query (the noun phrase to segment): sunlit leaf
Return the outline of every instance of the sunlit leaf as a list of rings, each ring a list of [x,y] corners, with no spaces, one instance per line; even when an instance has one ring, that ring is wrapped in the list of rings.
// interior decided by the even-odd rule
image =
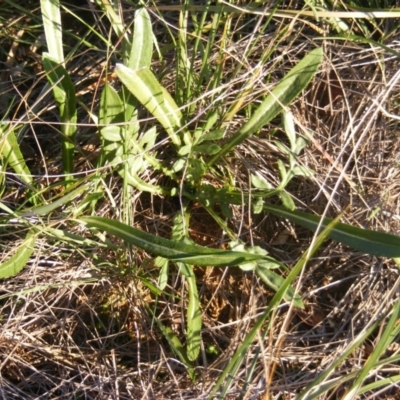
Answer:
[[[14,129],[12,129],[8,124],[4,126],[0,125],[0,157],[2,160],[3,165],[8,165],[12,168],[22,181],[30,185],[33,183],[33,180],[29,169],[21,152]]]
[[[162,290],[164,290],[166,286],[168,281],[169,261],[168,259],[161,257],[156,257],[155,262],[155,266],[159,267],[160,271],[158,281],[158,287]]]
[[[285,132],[289,140],[290,144],[290,148],[293,152],[296,146],[296,134],[293,114],[290,112],[283,112],[282,114],[282,118]]]
[[[141,7],[135,11],[134,26],[134,32],[130,55],[129,58],[128,67],[133,70],[137,70],[144,67],[150,67],[152,58],[153,48],[153,36],[151,20],[149,14],[145,8]]]
[[[187,354],[188,358],[192,361],[196,360],[199,355],[200,351],[201,339],[201,330],[202,322],[199,297],[196,282],[196,278],[192,270],[191,276],[187,278],[189,299],[187,311]]]
[[[269,190],[273,188],[273,186],[263,177],[256,173],[257,174],[251,174],[251,182],[253,186],[257,189],[264,190]]]
[[[20,272],[23,269],[30,258],[34,250],[34,246],[36,241],[36,236],[33,230],[28,232],[28,233],[24,241],[18,248],[14,254],[7,260],[0,264],[0,278],[6,278],[14,276]]]
[[[280,198],[285,208],[292,211],[295,210],[295,204],[291,196],[287,192],[283,191],[281,191],[279,195]]]
[[[150,69],[144,68],[137,70],[133,70],[121,64],[117,64],[115,71],[121,81],[128,89],[153,116],[157,119],[167,132],[175,145],[180,146],[181,142],[179,137],[176,132],[181,126],[181,122],[182,114],[172,97],[158,81]]]
[[[63,45],[62,32],[61,19],[60,4],[59,0],[40,0],[41,7],[41,11],[47,47],[50,55],[58,64],[62,64],[64,61]]]

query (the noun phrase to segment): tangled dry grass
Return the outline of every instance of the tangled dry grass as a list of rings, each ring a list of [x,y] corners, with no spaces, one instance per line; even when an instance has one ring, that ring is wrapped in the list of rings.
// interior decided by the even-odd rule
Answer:
[[[158,275],[150,257],[132,252],[124,255],[94,248],[80,248],[54,237],[38,243],[35,255],[21,274],[0,282],[0,398],[8,399],[205,399],[223,368],[271,297],[270,291],[249,272],[209,268],[196,271],[204,321],[202,336],[204,346],[196,370],[198,381],[193,383],[155,324],[154,315],[181,334],[185,302],[181,277],[173,271],[167,290],[155,298],[149,289]],[[398,150],[400,146],[398,133],[399,63],[397,57],[384,49],[345,41],[326,44],[326,61],[318,76],[291,108],[309,144],[299,161],[315,172],[312,179],[296,179],[288,189],[300,207],[319,214],[336,215],[349,205],[344,221],[357,226],[400,234]],[[235,400],[246,386],[245,399],[291,399],[349,347],[356,336],[399,299],[399,271],[393,260],[365,256],[334,242],[329,242],[308,264],[296,285],[307,303],[304,311],[281,307],[277,310],[269,337],[259,337],[247,355],[226,398]],[[307,231],[269,215],[252,215],[240,208],[234,209],[232,223],[246,241],[265,247],[274,256],[291,266],[309,246],[313,236]],[[272,182],[277,179],[276,161],[281,155],[273,140],[284,140],[278,124],[249,139],[238,151],[232,166],[242,186],[247,188],[249,171],[257,171]],[[179,206],[168,200],[136,196],[132,205],[137,223],[142,229],[164,236],[169,234],[172,213]],[[191,236],[198,244],[208,245],[222,242],[222,233],[201,207],[194,203]],[[32,164],[37,166],[38,175],[58,163],[45,148],[49,140],[45,129],[33,126],[32,132],[27,132],[25,153],[41,151],[43,158],[32,154]],[[380,338],[379,330],[372,335],[369,343],[357,348],[332,374],[332,380],[350,373],[365,361]],[[17,224],[1,227],[2,259],[6,259],[10,249],[18,243],[21,227]],[[21,104],[40,86],[40,78],[31,76],[8,87],[11,92],[26,84]],[[308,35],[302,34],[290,46],[291,61],[313,45]],[[396,399],[400,394],[399,386],[393,385],[389,391],[366,393],[364,399]],[[18,186],[9,175],[7,191],[1,201],[20,202]],[[385,364],[374,379],[399,374],[399,365]],[[117,203],[120,189],[117,177],[110,177],[107,184]],[[84,151],[87,144],[83,139],[81,165],[91,166],[90,151]],[[329,398],[342,398],[347,386],[339,384]],[[237,64],[236,52],[227,54],[226,66]],[[395,36],[387,45],[399,52],[400,44]],[[93,133],[92,128],[83,126],[80,133],[82,139]],[[112,209],[105,203],[99,213],[110,216]],[[245,382],[249,369],[254,369],[252,381]],[[51,120],[51,110],[46,109],[45,120]],[[14,69],[18,59],[12,57],[10,68]],[[400,351],[393,345],[388,356]],[[282,74],[275,63],[277,81]],[[255,60],[245,60],[251,70]],[[63,221],[49,221],[57,227]],[[171,297],[182,299],[177,302],[170,302]],[[6,86],[4,73],[2,91]]]

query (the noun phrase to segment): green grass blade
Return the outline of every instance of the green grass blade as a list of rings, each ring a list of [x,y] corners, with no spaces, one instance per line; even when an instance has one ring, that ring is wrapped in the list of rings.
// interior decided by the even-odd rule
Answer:
[[[30,230],[27,235],[23,243],[17,250],[14,255],[4,262],[0,264],[0,278],[6,278],[14,276],[20,272],[25,266],[33,252],[37,236],[34,234],[34,230]]]
[[[385,387],[389,388],[391,386],[398,385],[400,382],[400,375],[395,375],[388,378],[382,379],[378,381],[370,383],[367,385],[362,387],[358,392],[359,396],[369,391],[371,392],[375,391],[380,388]]]
[[[210,159],[208,163],[211,166],[217,160],[240,144],[251,135],[258,131],[280,113],[284,107],[291,103],[302,90],[304,90],[314,76],[322,61],[323,56],[323,52],[322,48],[316,48],[304,57],[282,80],[264,100],[244,126],[226,142],[222,150]]]
[[[366,362],[362,368],[358,376],[351,387],[346,395],[342,400],[351,400],[359,395],[359,390],[362,384],[369,374],[372,369],[375,368],[377,362],[385,352],[387,348],[395,339],[398,334],[399,328],[400,326],[395,327],[400,316],[400,301],[397,301],[393,308],[391,317],[385,326],[383,333],[380,339],[376,344],[372,353],[368,358]]]
[[[160,83],[151,71],[147,68],[145,68],[135,71],[121,64],[117,64],[115,71],[121,81],[138,100],[160,123],[165,129],[171,138],[172,142],[179,148],[182,142],[176,132],[181,127],[181,121],[182,115],[178,107],[172,97]]]
[[[51,57],[56,63],[60,64],[64,64],[63,42],[62,35],[61,16],[60,9],[60,4],[59,0],[41,0],[41,9],[45,34],[48,51]]]
[[[61,128],[62,136],[62,148],[63,170],[66,175],[65,180],[71,180],[74,178],[69,174],[72,174],[74,170],[74,164],[73,164],[75,145],[75,138],[77,115],[75,89],[71,79],[67,71],[58,61],[54,59],[47,53],[43,53],[42,60],[47,78],[52,87],[54,97],[59,109],[60,119],[62,123]]]
[[[47,215],[59,207],[66,204],[79,194],[87,189],[85,185],[80,185],[77,189],[73,190],[64,196],[53,202],[49,204],[29,209],[17,214],[22,217],[28,217],[42,215]]]
[[[8,164],[12,168],[22,181],[31,187],[33,183],[33,180],[29,169],[21,152],[14,129],[10,128],[6,124],[4,129],[0,123],[0,156],[3,162],[3,166]]]
[[[195,275],[192,270],[190,276],[186,278],[188,285],[188,289],[189,299],[187,311],[187,357],[192,361],[196,360],[199,355],[200,351],[201,339],[201,331],[202,321],[200,308],[200,304]]]
[[[388,257],[400,257],[400,237],[391,234],[364,229],[341,223],[337,223],[329,235],[330,238],[347,245],[361,252],[372,255]],[[326,227],[333,219],[325,218],[322,222],[320,217],[299,211],[291,211],[283,207],[266,204],[263,207],[264,210],[273,214],[287,219],[311,230],[315,231],[320,223],[322,228]]]
[[[343,350],[342,354],[337,358],[315,379],[300,393],[296,396],[296,400],[313,400],[321,398],[320,396],[332,387],[331,383],[323,384],[340,364],[341,364],[372,334],[382,322],[382,319],[379,319],[356,337],[347,348]],[[338,381],[334,381],[334,387],[337,387],[340,383],[340,378]],[[343,381],[348,380],[347,377],[343,377]]]
[[[217,32],[213,32],[209,35],[204,35],[207,30],[205,27],[208,15],[208,8],[211,1],[207,0],[203,7],[202,13],[190,13],[191,22],[195,27],[193,48],[190,55],[186,56],[187,52],[188,42],[187,22],[185,26],[185,32],[181,26],[179,38],[179,55],[183,54],[183,59],[177,63],[177,75],[176,86],[180,104],[187,104],[184,99],[192,99],[199,95],[203,87],[199,82],[210,82],[210,62],[211,54],[209,50],[211,46],[211,42],[214,43],[213,36],[214,38]],[[202,54],[201,68],[197,75],[195,71],[195,64],[197,55]],[[179,67],[184,65],[185,57],[189,56],[189,67],[186,72],[187,76],[183,70]],[[188,109],[188,114],[192,113],[198,104],[194,103]],[[207,40],[207,45],[204,49],[203,40]],[[186,83],[184,80],[185,76],[187,79]],[[188,4],[186,8],[191,7]],[[186,38],[186,44],[184,41]]]
[[[203,266],[217,266],[238,265],[244,262],[254,260],[263,259],[264,257],[259,255],[242,252],[229,251],[207,248],[195,245],[170,240],[144,232],[120,222],[101,217],[83,217],[78,221],[85,223],[90,227],[94,227],[103,231],[105,231],[122,239],[129,244],[136,246],[154,255],[161,256],[174,261],[181,262],[185,264]]]
[[[226,379],[226,382],[221,394],[218,398],[224,399],[225,394],[228,389],[250,346],[258,333],[274,308],[279,305],[294,279],[297,277],[308,261],[316,252],[322,244],[336,224],[340,217],[340,216],[334,220],[318,235],[312,248],[308,251],[304,252],[300,259],[296,264],[270,302],[266,310],[247,335],[219,377],[213,389],[209,395],[208,400],[212,399]]]
[[[195,374],[193,366],[186,353],[184,347],[181,342],[177,336],[170,327],[164,326],[158,318],[154,316],[154,314],[148,307],[149,313],[153,314],[154,319],[162,333],[169,343],[170,347],[173,351],[187,368],[188,369],[188,373],[193,382],[195,379]]]
[[[150,67],[153,53],[153,35],[151,21],[150,17],[145,8],[140,8],[135,13],[134,28],[134,32],[130,55],[129,58],[128,67],[135,71],[145,67]]]

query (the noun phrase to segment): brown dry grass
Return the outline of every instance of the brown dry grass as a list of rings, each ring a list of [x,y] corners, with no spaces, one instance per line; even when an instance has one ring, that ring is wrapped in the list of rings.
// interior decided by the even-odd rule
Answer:
[[[181,277],[173,270],[166,292],[156,298],[145,282],[155,282],[157,271],[146,254],[112,254],[101,249],[78,249],[55,239],[39,242],[35,255],[23,272],[15,277],[0,282],[0,399],[204,399],[229,359],[271,297],[271,292],[250,273],[226,269],[200,269],[196,271],[204,321],[202,336],[204,347],[196,368],[197,383],[190,382],[183,366],[171,351],[154,322],[151,312],[182,337],[183,322],[186,303]],[[329,206],[327,215],[335,215],[350,204],[350,211],[345,217],[347,223],[368,228],[400,233],[400,214],[398,196],[400,182],[397,153],[400,146],[397,119],[388,117],[387,113],[399,115],[398,59],[383,49],[346,42],[326,44],[326,63],[310,87],[292,107],[299,125],[314,137],[299,161],[314,170],[313,180],[297,179],[288,188],[300,207],[321,214]],[[325,367],[337,358],[366,324],[399,299],[399,272],[393,261],[362,255],[331,241],[306,267],[298,286],[306,302],[306,309],[288,314],[286,306],[279,308],[268,338],[259,337],[246,356],[227,399],[236,399],[243,388],[248,370],[256,359],[253,377],[246,390],[245,399],[281,398],[290,400]],[[291,266],[309,246],[312,236],[308,231],[268,215],[251,216],[246,210],[235,208],[231,223],[247,242],[262,245],[274,256]],[[247,187],[249,171],[258,171],[271,181],[277,180],[276,160],[281,156],[273,140],[281,138],[279,130],[272,139],[267,133],[250,139],[239,149],[233,168],[242,187]],[[173,212],[179,205],[143,196],[134,199],[135,221],[142,229],[168,237]],[[33,125],[32,131],[27,133],[25,153],[40,174],[45,170],[57,170],[59,161],[52,159],[45,128]],[[222,233],[205,211],[194,203],[191,236],[201,245],[223,244]],[[342,376],[360,367],[370,354],[381,333],[377,331],[372,338],[335,371],[334,377]],[[2,90],[12,95],[14,89],[22,89],[21,105],[43,77],[27,64],[22,68],[32,74],[7,87],[4,71]],[[4,258],[19,236],[20,226],[2,227],[1,239]],[[2,200],[9,204],[20,203],[19,188],[10,177]],[[291,47],[293,61],[311,45],[310,39],[300,35]],[[83,171],[89,165],[86,137],[94,132],[89,128],[81,127]],[[374,379],[399,374],[399,365],[385,365]],[[389,393],[375,393],[364,398],[398,398],[400,391],[394,386]],[[116,200],[120,201],[119,181],[112,176],[107,183]],[[105,203],[98,214],[112,215],[112,208]],[[341,398],[346,388],[338,387],[330,398]],[[15,58],[5,60],[13,71],[19,60]],[[394,36],[388,45],[400,50],[399,42]],[[226,61],[227,66],[237,63],[235,52]],[[94,59],[85,54],[86,63],[90,66]],[[44,119],[51,121],[51,112],[46,111]],[[38,146],[44,156],[37,157]],[[76,66],[83,59],[76,57]],[[394,345],[391,354],[399,351]]]

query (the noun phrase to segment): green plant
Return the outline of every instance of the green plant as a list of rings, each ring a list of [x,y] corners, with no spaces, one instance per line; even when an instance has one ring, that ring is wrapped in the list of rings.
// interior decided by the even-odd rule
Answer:
[[[137,190],[160,195],[179,196],[184,205],[193,200],[200,202],[211,214],[232,239],[232,248],[241,250],[243,262],[235,260],[234,264],[245,270],[255,270],[267,285],[278,291],[284,279],[271,270],[282,264],[268,256],[266,251],[258,247],[246,248],[221,219],[211,209],[218,202],[228,218],[230,204],[242,204],[242,198],[250,196],[226,182],[221,188],[205,182],[205,176],[213,172],[220,161],[251,135],[257,132],[283,110],[308,84],[317,70],[322,58],[322,48],[315,49],[292,69],[252,113],[248,121],[226,141],[221,140],[224,135],[223,126],[217,124],[215,114],[209,117],[205,124],[198,124],[192,133],[187,126],[194,115],[182,113],[173,98],[159,82],[149,67],[153,37],[149,14],[142,8],[136,12],[134,36],[124,52],[125,64],[116,65],[116,74],[129,91],[163,127],[175,149],[175,159],[168,160],[168,166],[159,160],[153,148],[161,132],[160,127],[154,126],[141,134],[136,109],[123,88],[119,93],[107,84],[103,91],[99,117],[105,159],[118,170],[125,183],[132,186]],[[185,262],[155,246],[156,238],[147,240],[154,245],[147,249],[157,256],[166,257],[176,262],[180,270],[187,278],[189,302],[187,317],[187,344],[189,360],[196,360],[200,350],[200,311],[194,276],[189,265],[228,265],[232,262],[223,259],[225,252],[216,257],[215,251],[192,248],[193,255]],[[295,164],[294,156],[300,152],[305,142],[296,138],[293,129],[289,134],[291,149],[285,149],[291,161],[289,170],[280,162],[281,184],[273,190],[260,190],[253,195],[260,199],[279,194],[288,208],[294,208],[294,204],[284,190],[292,177],[303,173]],[[177,214],[175,221],[181,221],[174,225],[175,242],[188,241],[187,227],[190,223],[190,216],[185,208]],[[130,228],[118,225],[118,232],[115,221],[84,219],[92,225],[127,239],[123,232]],[[143,173],[149,174],[149,169],[151,175],[168,176],[173,183],[171,187],[164,187],[146,182],[142,177]],[[290,289],[284,295],[286,300],[293,300],[298,307],[302,307],[301,299]],[[187,62],[191,62],[184,56],[186,40],[182,38],[181,54]],[[193,94],[187,91],[180,100],[188,102]],[[166,262],[159,281],[166,282]],[[181,83],[182,75],[177,83],[182,88],[191,86],[190,82]],[[145,243],[129,242],[146,249]],[[185,25],[182,21],[181,36],[185,34]],[[255,183],[262,187],[262,183],[253,178]],[[171,242],[168,246],[172,249],[175,245]],[[183,66],[178,66],[180,72],[184,70]],[[133,53],[130,48],[140,49]],[[203,254],[200,258],[195,257],[198,253]],[[204,256],[209,253],[213,256],[209,258]],[[115,30],[120,26],[114,22]],[[138,231],[130,237],[137,237]],[[182,212],[184,219],[178,217]]]
[[[251,193],[243,193],[231,180],[221,177],[219,187],[205,179],[208,173],[218,177],[218,171],[224,171],[224,157],[283,111],[308,84],[316,72],[322,60],[322,49],[317,48],[304,57],[276,86],[257,107],[251,109],[248,121],[225,141],[223,124],[219,123],[215,112],[209,114],[203,124],[198,123],[193,131],[188,128],[194,114],[190,113],[190,106],[183,114],[173,98],[159,82],[150,68],[150,51],[153,35],[151,29],[150,18],[145,9],[140,9],[135,15],[135,28],[132,43],[125,47],[125,64],[116,65],[116,74],[135,99],[154,117],[165,131],[175,150],[175,156],[166,163],[158,158],[154,148],[161,133],[160,127],[153,126],[142,133],[135,106],[125,102],[126,92],[123,88],[119,93],[107,85],[102,94],[100,124],[106,158],[119,172],[125,182],[140,191],[167,196],[178,196],[184,208],[176,214],[171,243],[163,239],[147,236],[145,241],[139,240],[144,234],[118,222],[92,217],[82,219],[85,223],[120,237],[125,241],[148,251],[158,257],[158,264],[161,268],[159,282],[162,290],[168,278],[168,261],[174,261],[182,274],[186,277],[189,302],[187,316],[187,352],[185,356],[178,350],[182,361],[194,361],[199,354],[201,325],[200,308],[192,266],[238,265],[244,270],[254,270],[266,284],[277,291],[284,287],[286,280],[271,270],[283,265],[267,255],[266,251],[256,246],[246,247],[229,227],[213,210],[214,204],[219,204],[226,218],[230,218],[230,205],[239,205],[252,197],[255,211],[265,210],[295,221],[315,230],[323,228],[325,223],[310,215],[294,211],[295,206],[293,200],[284,190],[294,176],[303,176],[312,173],[296,165],[296,157],[307,143],[302,138],[297,136],[289,113],[284,113],[284,127],[289,139],[290,149],[277,142],[278,147],[289,157],[289,168],[282,161],[278,161],[281,183],[273,189],[255,175],[251,176],[254,188]],[[191,243],[187,232],[190,223],[189,200],[201,203],[231,239],[233,253],[203,249]],[[365,231],[342,224],[336,224],[327,235],[368,253],[394,256],[398,255],[400,241],[397,237]],[[179,103],[190,103],[193,95],[198,95],[198,91],[190,89],[196,76],[193,72],[187,76],[182,72],[193,69],[187,50],[186,12],[182,12],[179,40],[180,58],[178,62],[177,89]],[[167,176],[173,184],[167,187],[153,184],[142,178],[144,172],[148,176]],[[302,308],[301,298],[288,286],[282,297]],[[265,199],[279,195],[285,207],[281,208],[263,203]],[[140,50],[136,53],[128,50],[134,45]],[[198,75],[207,74],[205,65]],[[220,21],[221,16],[217,13],[214,20]],[[163,248],[157,246],[159,242],[166,243]],[[201,33],[203,27],[199,26],[197,32]],[[230,254],[240,258],[230,259]]]
[[[0,267],[0,278],[10,277],[20,272],[33,253],[36,237],[40,235],[81,248],[86,246],[116,251],[117,246],[104,237],[104,232],[120,238],[129,249],[138,248],[151,255],[158,270],[158,287],[146,280],[147,285],[156,296],[166,292],[173,268],[178,271],[185,288],[182,303],[187,308],[183,325],[184,341],[148,307],[148,311],[177,356],[186,367],[191,379],[196,380],[195,368],[202,344],[202,319],[198,284],[195,273],[201,267],[237,267],[244,271],[252,271],[276,293],[248,333],[217,381],[212,393],[224,397],[250,346],[259,333],[264,339],[271,331],[276,310],[283,301],[300,309],[304,302],[292,285],[310,258],[328,237],[362,252],[379,256],[400,257],[400,239],[396,236],[358,228],[325,218],[295,210],[296,204],[287,187],[293,178],[311,177],[313,171],[298,164],[298,159],[308,142],[297,132],[289,106],[306,87],[318,71],[324,55],[321,47],[314,48],[282,75],[278,82],[270,82],[271,76],[267,73],[263,78],[267,83],[259,97],[249,102],[244,100],[252,91],[264,69],[277,66],[284,56],[274,57],[280,42],[291,36],[290,26],[283,27],[276,36],[276,41],[262,51],[258,64],[249,74],[240,62],[226,77],[224,58],[230,47],[234,15],[268,15],[244,53],[249,57],[273,18],[280,15],[309,18],[313,16],[335,17],[334,11],[316,10],[301,12],[272,10],[267,13],[257,5],[243,8],[225,4],[214,5],[209,1],[199,9],[187,1],[180,7],[178,34],[171,33],[171,41],[177,52],[174,91],[164,84],[158,73],[151,68],[153,57],[162,58],[167,49],[161,49],[152,28],[151,16],[144,6],[135,12],[132,36],[118,11],[107,1],[99,2],[121,46],[110,47],[109,51],[117,54],[120,60],[115,71],[123,87],[106,83],[101,93],[98,115],[90,114],[100,134],[102,155],[97,159],[97,170],[82,180],[73,177],[77,112],[75,88],[64,59],[60,3],[41,0],[48,52],[43,54],[42,60],[47,79],[58,107],[62,138],[62,161],[65,180],[58,184],[64,190],[45,201],[42,194],[56,185],[38,192],[18,144],[17,127],[5,122],[1,125],[3,167],[10,166],[30,189],[29,208],[25,203],[15,211],[0,203],[4,225],[13,217],[30,229],[23,243]],[[245,243],[232,226],[232,210],[238,206],[248,209],[254,214],[262,212],[274,214],[317,232],[316,240],[291,270],[262,247]],[[274,186],[256,171],[249,171],[250,188],[244,189],[238,185],[229,164],[233,156],[248,139],[255,136],[277,117],[281,117],[285,138],[273,140],[282,157],[276,163],[278,181]],[[180,208],[171,220],[172,231],[169,239],[147,233],[133,227],[134,215],[130,206],[131,197],[144,194],[179,202]],[[230,251],[198,246],[189,235],[193,203],[201,204],[229,239]],[[383,336],[384,342],[361,370],[348,375],[343,381],[354,380],[348,396],[372,389],[372,384],[361,386],[371,372],[385,361],[378,358],[398,333],[395,323],[399,308],[395,304]],[[337,363],[331,365],[311,384],[304,389],[304,398],[313,398],[333,387],[333,383],[323,385],[320,390],[314,391],[315,386],[326,379],[333,370],[376,329],[380,320],[374,322],[346,351]],[[106,167],[122,179],[122,208],[118,209],[103,181]],[[103,189],[109,198],[115,211],[116,219],[88,216],[102,198]],[[72,221],[85,224],[98,239],[88,239],[72,233]],[[45,217],[62,207],[65,226],[55,228]],[[227,105],[224,91],[231,80],[237,87]],[[282,205],[268,204],[265,199],[281,201]],[[247,121],[238,125],[230,125],[232,120]],[[150,124],[141,118],[150,114]],[[210,344],[210,352],[217,353]],[[36,217],[40,223],[30,221]]]

